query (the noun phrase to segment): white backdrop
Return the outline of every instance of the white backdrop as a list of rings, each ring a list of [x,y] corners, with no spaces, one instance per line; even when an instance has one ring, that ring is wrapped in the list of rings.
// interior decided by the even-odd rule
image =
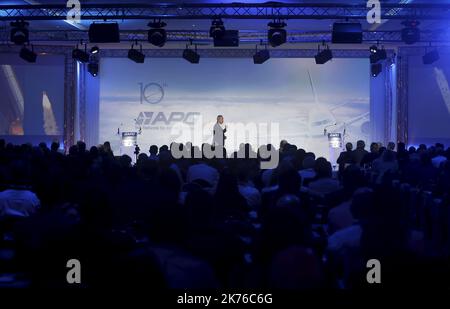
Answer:
[[[212,126],[218,114],[223,114],[229,129],[226,149],[236,150],[242,142],[250,142],[253,147],[270,142],[277,146],[281,138],[320,155],[328,156],[328,144],[323,132],[346,132],[346,140],[354,142],[360,138],[370,142],[371,131],[370,116],[370,79],[368,59],[336,59],[324,65],[316,65],[313,58],[274,58],[262,65],[254,65],[251,59],[237,58],[205,58],[196,66],[182,59],[168,58],[158,58],[146,59],[146,64],[136,64],[125,58],[103,58],[101,62],[99,112],[99,142],[109,140],[117,153],[120,142],[119,132],[128,131],[139,131],[138,143],[145,152],[151,144],[168,144],[173,141],[180,142],[192,141],[196,144],[212,141]]]

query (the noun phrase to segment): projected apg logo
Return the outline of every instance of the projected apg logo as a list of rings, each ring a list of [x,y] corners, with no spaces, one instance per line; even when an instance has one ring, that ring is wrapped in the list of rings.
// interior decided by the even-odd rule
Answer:
[[[145,129],[151,126],[160,125],[165,126],[169,126],[174,124],[180,122],[184,123],[188,125],[193,125],[200,114],[199,112],[171,112],[167,113],[163,112],[140,112],[138,117],[135,120],[136,126],[141,127]]]
[[[141,104],[145,103],[156,104],[160,103],[163,100],[164,96],[164,88],[160,84],[153,82],[145,84],[143,83],[139,83],[140,87],[140,102]]]

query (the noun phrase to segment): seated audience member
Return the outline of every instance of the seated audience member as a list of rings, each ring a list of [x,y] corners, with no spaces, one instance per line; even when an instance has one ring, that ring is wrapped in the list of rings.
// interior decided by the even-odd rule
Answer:
[[[186,182],[191,183],[197,180],[202,180],[206,182],[211,185],[213,192],[219,180],[219,172],[214,168],[207,164],[202,162],[197,162],[199,163],[191,165],[188,169],[186,177]]]
[[[358,142],[357,140],[357,145],[355,150],[353,150],[352,157],[353,155],[353,160],[355,164],[360,165],[363,159],[368,153],[365,149],[365,142],[361,140],[359,140]]]
[[[346,151],[341,152],[337,160],[337,164],[339,165],[339,174],[341,175],[346,167],[348,165],[353,163],[353,159],[352,154],[353,147],[352,143],[346,143]]]
[[[279,167],[277,176],[278,180],[278,186],[274,187],[270,190],[263,191],[262,200],[262,205],[260,215],[263,218],[271,208],[275,207],[278,200],[285,195],[289,194],[295,196],[300,200],[301,177],[291,164],[287,162],[283,162]]]
[[[361,166],[371,166],[374,160],[378,159],[380,155],[380,148],[378,143],[371,143],[370,148],[370,152],[366,154],[363,158],[361,162]]]
[[[154,145],[151,145],[149,149],[150,156],[149,157],[150,160],[158,160],[158,146]]]
[[[432,159],[432,163],[434,167],[438,168],[442,167],[440,166],[447,161],[447,157],[445,155],[443,147],[438,147],[437,146],[435,155]]]
[[[393,142],[389,142],[387,146],[387,150],[394,151],[395,151],[395,143]]]
[[[258,189],[256,189],[253,183],[249,179],[249,169],[245,166],[241,166],[238,170],[238,186],[240,194],[245,197],[250,208],[254,209],[258,209],[261,204],[261,195]]]
[[[450,150],[438,143],[428,148],[424,145],[406,150],[405,143],[399,143],[395,154],[395,144],[389,143],[386,148],[378,147],[378,155],[372,144],[370,153],[364,150],[364,142],[360,141],[354,151],[348,144],[339,157],[340,176],[335,180],[330,162],[285,141],[281,143],[280,162],[274,170],[263,171],[260,167],[261,157],[254,159],[223,159],[203,157],[175,159],[167,146],[152,145],[147,154],[141,153],[134,164],[128,155],[114,157],[108,142],[86,150],[86,145],[80,142],[70,147],[65,155],[55,141],[49,149],[45,143],[14,145],[0,139],[0,241],[0,273],[19,273],[31,287],[67,287],[65,264],[68,256],[81,259],[83,266],[82,287],[144,286],[150,289],[167,288],[255,288],[310,289],[326,287],[351,288],[367,286],[367,260],[375,258],[381,260],[383,286],[401,286],[418,283],[414,278],[427,278],[424,284],[446,286],[438,278],[448,274],[448,253],[446,215],[450,189]],[[250,144],[243,144],[242,149],[247,154],[251,152]],[[372,162],[370,171],[360,167],[367,162]],[[15,254],[4,254],[5,245],[9,251]],[[187,143],[191,149],[201,150]]]
[[[183,208],[179,205],[171,203],[167,204],[165,203],[153,208],[153,209],[148,221],[149,235],[152,241],[145,250],[155,256],[160,269],[162,270],[166,283],[169,288],[217,288],[218,284],[217,279],[210,264],[187,251],[183,246],[188,236],[188,231],[189,225],[186,219],[186,214]]]
[[[352,225],[338,231],[329,237],[327,251],[335,256],[339,256],[345,253],[345,250],[359,248],[363,227],[360,225],[370,216],[373,211],[373,198],[374,194],[372,190],[368,188],[361,188],[354,195],[350,204],[350,209],[351,215],[354,220]]]
[[[28,190],[24,189],[15,188],[13,189],[8,189],[0,193],[0,217],[11,216],[29,216],[33,214],[37,211],[40,206],[40,202],[36,195],[32,192]]]
[[[309,247],[311,242],[311,228],[308,219],[308,215],[300,206],[300,201],[296,195],[287,195],[282,197],[274,203],[277,206],[271,207],[263,219],[257,253],[257,261],[263,264],[269,263],[277,253],[290,247],[295,245],[303,247]]]
[[[389,142],[387,146],[387,150],[392,151],[395,157],[396,159],[397,157],[397,152],[395,150],[396,144],[393,142]],[[398,151],[400,148],[401,147],[398,147]]]
[[[159,148],[159,152],[161,155],[161,153],[170,151],[169,148],[169,146],[167,145],[163,145]]]
[[[439,173],[439,170],[433,166],[431,156],[426,152],[422,150],[419,156],[419,160],[411,160],[408,166],[405,167],[403,172],[405,175],[405,180],[409,183],[415,186],[418,186],[422,188],[428,185],[433,183]]]
[[[281,289],[293,289],[297,290],[310,289],[314,289],[324,287],[324,274],[320,260],[315,253],[311,249],[298,246],[293,246],[281,251],[275,255],[271,263],[269,284],[270,288]]]
[[[261,177],[261,181],[264,187],[264,188],[268,188],[272,185],[273,181],[274,169],[267,169],[263,171],[262,170]]]
[[[245,219],[250,209],[248,205],[247,200],[243,197],[239,191],[238,183],[237,178],[229,169],[226,169],[221,172],[216,191],[214,195],[214,206],[216,217],[219,221],[228,218]]]
[[[52,142],[51,147],[51,149],[50,149],[52,153],[57,153],[59,150],[60,145],[59,142]]]
[[[308,188],[311,193],[322,196],[332,192],[334,192],[340,189],[340,185],[338,180],[332,178],[332,170],[331,163],[324,158],[318,158],[315,162],[314,169],[316,176],[316,180],[309,183]]]
[[[301,177],[302,181],[302,185],[312,180],[316,177],[316,173],[314,169],[315,161],[314,157],[306,154],[304,159],[303,160],[302,165],[302,169],[298,172]]]
[[[385,151],[384,151],[380,158],[377,159],[373,162],[372,167],[373,172],[377,175],[376,183],[380,184],[382,181],[386,173],[396,173],[398,170],[398,164],[396,160],[395,161],[395,156],[394,152],[387,150]]]
[[[109,141],[105,141],[107,142],[104,142],[103,147],[104,152],[110,157],[114,157],[114,155]]]
[[[355,195],[363,193],[367,190],[362,188],[365,184],[365,180],[363,175],[359,168],[355,166],[350,166],[344,171],[343,182],[343,188],[344,192],[347,196],[350,195],[350,198],[346,200],[337,206],[329,210],[328,215],[328,233],[332,234],[337,231],[348,227],[352,225],[355,220],[350,211],[350,206]]]
[[[27,187],[31,180],[29,173],[29,169],[23,161],[16,160],[11,163],[9,169],[9,173],[10,177],[9,182],[11,184],[10,188],[0,193],[0,217],[11,216],[27,217],[35,213],[40,206],[40,202],[36,194],[30,191]]]
[[[138,156],[136,163],[137,166],[140,166],[141,165],[149,159],[146,153],[140,153]]]
[[[78,141],[77,144],[78,149],[78,153],[81,155],[85,155],[87,150],[86,143],[85,143],[82,141]]]
[[[281,140],[279,145],[279,149],[280,153],[282,153],[286,150],[284,149],[287,144],[288,146],[288,142],[285,140]]]

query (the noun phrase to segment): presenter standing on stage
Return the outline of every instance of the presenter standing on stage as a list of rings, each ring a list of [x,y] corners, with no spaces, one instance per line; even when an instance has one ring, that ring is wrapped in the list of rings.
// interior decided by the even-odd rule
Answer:
[[[226,138],[225,135],[227,128],[225,124],[224,126],[224,119],[222,115],[218,115],[216,124],[214,125],[213,134],[213,145],[216,146],[220,146],[224,147],[224,143]]]

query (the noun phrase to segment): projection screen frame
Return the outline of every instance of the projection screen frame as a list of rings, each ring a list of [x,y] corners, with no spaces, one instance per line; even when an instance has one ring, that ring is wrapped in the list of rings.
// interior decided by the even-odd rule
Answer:
[[[64,147],[67,152],[68,148],[76,142],[76,139],[85,140],[85,130],[80,129],[85,127],[86,119],[86,104],[85,97],[77,92],[84,91],[83,85],[77,86],[77,74],[76,63],[72,58],[72,47],[68,46],[60,46],[43,45],[33,47],[38,54],[55,55],[65,55],[64,104]],[[209,58],[251,58],[255,51],[253,48],[245,49],[219,49],[201,48],[197,51],[202,57]],[[317,54],[317,49],[270,49],[271,58],[312,58]],[[183,49],[150,49],[142,51],[147,57],[162,58],[181,58]],[[333,49],[333,58],[369,58],[369,53],[368,49]],[[128,49],[102,49],[100,53],[100,57],[127,57]],[[0,53],[6,53],[17,54],[19,51],[19,47],[2,45],[0,48]],[[395,58],[395,50],[389,49],[387,52],[389,58]],[[399,111],[398,109],[396,115],[399,120],[399,127],[402,125]]]
[[[70,146],[74,144],[75,141],[74,136],[76,109],[76,94],[75,83],[76,77],[75,62],[72,58],[72,47],[62,46],[33,45],[33,51],[39,55],[37,56],[64,56],[64,106],[63,139],[64,149],[67,151]],[[19,54],[21,46],[4,45],[0,45],[0,53],[5,54],[10,54],[16,56]]]

